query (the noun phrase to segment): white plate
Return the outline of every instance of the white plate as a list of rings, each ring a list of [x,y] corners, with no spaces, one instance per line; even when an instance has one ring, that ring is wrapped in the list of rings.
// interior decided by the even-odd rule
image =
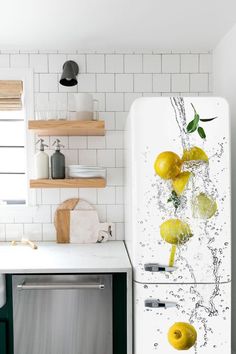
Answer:
[[[94,171],[90,170],[92,171],[78,171],[74,172],[70,171],[68,173],[68,177],[75,178],[104,178],[106,177],[106,173],[105,170]]]
[[[68,170],[77,170],[75,171],[80,170],[104,170],[104,168],[102,167],[94,166],[78,165],[69,165],[68,168]]]

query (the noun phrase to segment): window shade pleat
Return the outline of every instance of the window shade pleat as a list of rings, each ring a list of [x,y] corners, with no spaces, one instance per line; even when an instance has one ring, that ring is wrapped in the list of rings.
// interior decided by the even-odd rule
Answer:
[[[21,99],[12,99],[14,98],[9,99],[3,98],[5,99],[0,98],[0,109],[1,111],[12,110],[21,110],[22,108],[22,104]]]
[[[22,108],[22,102],[21,98],[23,90],[23,82],[19,80],[0,80],[0,110],[2,111],[15,110],[21,110]]]

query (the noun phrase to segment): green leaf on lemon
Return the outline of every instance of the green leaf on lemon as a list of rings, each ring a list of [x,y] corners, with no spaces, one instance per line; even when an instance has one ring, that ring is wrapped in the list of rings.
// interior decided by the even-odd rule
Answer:
[[[206,118],[202,119],[204,118],[200,119],[200,121],[205,122],[209,122],[219,117],[217,117],[216,115],[216,117],[208,118],[204,119]]]
[[[195,113],[194,118],[192,121],[191,120],[187,127],[187,131],[188,133],[192,133],[192,132],[196,131],[196,130],[198,126],[199,120],[199,116],[200,115],[196,114]]]
[[[198,127],[198,133],[201,138],[204,139],[206,138],[206,135],[204,129],[202,127]]]

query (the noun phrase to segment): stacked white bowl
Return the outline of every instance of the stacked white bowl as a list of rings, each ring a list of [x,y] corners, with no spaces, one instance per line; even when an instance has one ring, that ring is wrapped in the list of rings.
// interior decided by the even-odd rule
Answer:
[[[68,168],[68,177],[71,178],[106,178],[106,169],[105,169],[102,167],[93,166],[77,165],[69,165]]]

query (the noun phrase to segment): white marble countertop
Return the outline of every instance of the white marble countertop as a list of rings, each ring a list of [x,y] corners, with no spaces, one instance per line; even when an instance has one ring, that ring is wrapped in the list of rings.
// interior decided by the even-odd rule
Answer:
[[[24,274],[31,273],[95,273],[102,272],[107,273],[124,272],[128,273],[131,272],[131,265],[123,241],[111,241],[106,243],[96,244],[61,244],[46,242],[37,243],[38,249],[34,250],[27,245],[19,245],[13,246],[7,242],[0,242],[0,273],[22,273]]]

